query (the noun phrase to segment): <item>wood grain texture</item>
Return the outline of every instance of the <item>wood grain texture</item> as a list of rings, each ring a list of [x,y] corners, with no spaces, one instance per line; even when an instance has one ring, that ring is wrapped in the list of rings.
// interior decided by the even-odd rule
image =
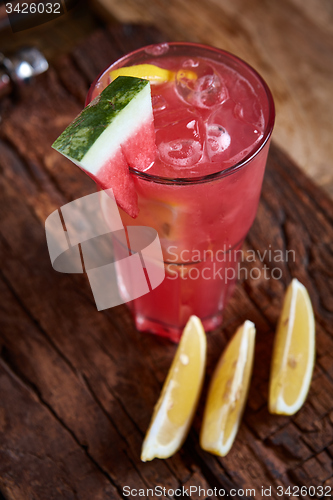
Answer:
[[[273,136],[276,143],[314,180],[333,196],[333,170],[332,166],[333,148],[333,85],[333,9],[331,0],[282,0],[276,1],[262,0],[91,0],[91,4],[106,20],[110,14],[120,22],[151,23],[165,32],[169,40],[180,40],[200,42],[218,47],[234,53],[248,62],[262,75],[271,88],[276,105],[277,117]]]
[[[258,215],[245,244],[245,251],[295,250],[295,258],[273,264],[267,256],[253,263],[243,263],[249,272],[252,266],[273,268],[280,266],[282,279],[242,279],[225,312],[223,327],[209,334],[207,376],[202,398],[189,437],[181,451],[169,460],[144,463],[140,461],[140,448],[155,403],[175,351],[175,345],[151,335],[137,332],[125,305],[102,312],[97,312],[86,276],[56,273],[51,266],[45,240],[44,221],[52,211],[69,201],[95,191],[94,185],[90,179],[49,147],[56,137],[83,106],[84,96],[93,77],[114,58],[140,44],[164,40],[155,30],[130,26],[98,31],[68,55],[59,58],[49,72],[39,77],[34,87],[23,88],[20,101],[14,107],[9,100],[4,104],[0,135],[0,493],[6,500],[123,499],[123,487],[152,488],[158,484],[168,488],[196,485],[206,488],[256,488],[256,498],[261,498],[261,485],[273,486],[273,498],[279,498],[275,488],[279,485],[332,485],[333,438],[332,434],[333,352],[333,246],[333,203],[275,145],[271,148]],[[296,276],[307,286],[314,305],[317,333],[317,362],[308,400],[300,412],[291,418],[270,415],[267,410],[268,377],[273,337],[285,289],[291,278]],[[254,321],[257,328],[256,360],[248,403],[240,430],[231,452],[222,460],[199,449],[198,436],[207,386],[215,364],[228,339],[246,318]]]

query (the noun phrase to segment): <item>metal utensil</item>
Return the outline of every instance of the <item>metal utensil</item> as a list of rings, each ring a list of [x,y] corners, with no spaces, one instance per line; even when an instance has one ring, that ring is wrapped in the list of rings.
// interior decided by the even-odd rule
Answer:
[[[0,99],[10,94],[16,85],[20,85],[25,83],[35,76],[44,72],[48,69],[49,66],[47,61],[43,54],[35,47],[24,47],[19,50],[12,56],[6,56],[0,52]]]

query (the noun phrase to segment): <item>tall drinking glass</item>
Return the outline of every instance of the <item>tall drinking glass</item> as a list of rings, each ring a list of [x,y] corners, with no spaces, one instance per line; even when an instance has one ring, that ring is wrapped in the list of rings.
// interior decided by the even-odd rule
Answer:
[[[138,196],[140,213],[135,220],[120,209],[124,226],[150,226],[157,230],[161,242],[166,276],[162,284],[147,294],[129,303],[138,330],[152,332],[177,341],[190,315],[196,315],[200,317],[207,332],[221,324],[223,311],[236,281],[239,251],[256,215],[275,115],[273,99],[267,85],[254,69],[238,58],[219,49],[191,43],[171,43],[144,47],[116,61],[99,76],[91,87],[87,99],[87,104],[110,83],[110,71],[121,67],[146,64],[153,65],[143,68],[151,75],[157,71],[160,81],[151,83],[157,153],[154,162],[146,172],[130,169]]]

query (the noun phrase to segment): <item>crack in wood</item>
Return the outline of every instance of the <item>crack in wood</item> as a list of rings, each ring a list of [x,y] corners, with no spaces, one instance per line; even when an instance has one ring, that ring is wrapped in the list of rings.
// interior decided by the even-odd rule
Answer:
[[[57,78],[59,86],[60,86],[67,92],[70,97],[74,99],[78,106],[83,107],[85,103],[85,97],[92,82],[86,78],[80,71],[72,54],[71,53],[62,57],[59,61],[55,63],[55,71],[56,69],[55,77]],[[81,88],[79,90],[79,94],[76,82],[66,80],[66,75],[64,75],[63,66],[65,62],[65,73],[69,72],[68,71],[68,65],[71,72],[77,74],[80,78],[84,80],[85,85],[84,96]]]
[[[327,219],[333,222],[332,201],[327,194],[310,180],[304,176],[299,167],[294,164],[290,159],[275,146],[271,146],[270,155],[271,162],[274,163],[274,168],[277,173],[280,173],[280,177],[289,182],[292,180],[293,184],[297,186],[298,190],[303,193],[308,192],[310,187],[312,194],[311,198],[308,198],[317,210],[315,210],[318,214],[318,211]],[[294,175],[291,180],[289,174],[290,169],[298,171],[300,175]],[[281,161],[283,155],[283,161]],[[313,195],[317,193],[317,196]]]
[[[36,327],[38,331],[42,334],[49,344],[56,352],[66,364],[77,377],[77,371],[70,361],[58,347],[53,341],[46,331],[43,328],[37,319],[33,315],[30,309],[26,307],[19,294],[15,290],[11,284],[3,273],[0,268],[0,278],[6,286],[15,299],[19,306],[29,318]]]
[[[0,354],[0,361],[6,366],[9,373],[13,373],[26,388],[36,396],[40,404],[48,410],[56,420],[71,436],[76,443],[84,452],[87,457],[115,488],[121,497],[123,498],[122,490],[113,480],[109,474],[92,456],[89,452],[89,446],[81,443],[73,430],[63,421],[52,407],[42,396],[38,387],[27,378],[10,358],[7,351],[3,348]]]
[[[84,381],[95,402],[100,408],[107,418],[117,431],[118,433],[123,439],[127,445],[127,450],[125,447],[123,450],[131,464],[138,474],[147,488],[151,488],[156,485],[149,483],[145,477],[137,466],[134,459],[129,455],[128,449],[131,450],[131,444],[126,437],[121,431],[97,396],[95,392],[92,388],[90,383],[85,375],[83,375]],[[113,392],[107,383],[107,385],[111,393],[117,402],[131,422],[140,434],[142,436],[142,433],[136,422],[132,419],[131,415],[127,412],[126,408],[119,399]],[[168,466],[167,461],[164,461],[164,463],[168,468],[170,473],[173,475],[172,470]]]
[[[75,56],[73,52],[69,54],[69,59],[74,68],[80,75],[80,76],[84,78],[87,88],[88,90],[92,84],[92,82],[90,78],[82,71],[82,66],[78,63],[78,59]],[[81,106],[84,105],[84,102],[80,101],[79,100],[71,91],[70,93],[71,95],[76,98],[78,102]],[[111,60],[110,63],[111,65]]]
[[[107,418],[115,428],[121,437],[130,448],[130,444],[127,439],[122,433],[106,409],[97,396],[95,392],[92,388],[90,383],[85,375],[83,375],[83,379],[89,392],[96,403],[101,409]],[[126,415],[137,430],[142,435],[141,431],[137,425],[135,421],[133,421],[131,417],[127,412],[126,408],[124,406],[119,400],[116,395],[112,392],[112,388],[106,383],[110,392]]]
[[[11,253],[12,249],[8,242],[4,237],[2,233],[0,231],[0,243],[4,246],[6,251]]]
[[[29,452],[24,452],[20,449],[20,456],[26,456],[34,458],[41,462],[45,463],[45,459],[51,462],[56,466],[61,469],[64,474],[61,477],[61,481],[75,496],[75,498],[78,498],[77,493],[78,495],[77,491],[66,479],[67,470],[65,465],[62,461],[58,459],[56,460],[51,456],[47,454],[45,454],[42,456]],[[3,447],[1,451],[10,451],[8,452],[16,451],[7,447]],[[0,500],[1,500],[1,496],[0,495]]]
[[[4,169],[3,179],[13,185],[13,174],[15,177],[14,183],[16,184],[16,189],[20,190],[22,195],[24,189],[24,195],[27,201],[26,206],[33,217],[40,225],[41,221],[36,212],[36,206],[38,209],[38,197],[46,192],[51,195],[54,200],[60,205],[66,201],[62,195],[56,190],[47,175],[47,171],[40,165],[39,172],[43,178],[42,180],[38,179],[38,176],[33,176],[28,166],[28,162],[19,153],[10,139],[6,138],[0,142],[0,149],[5,146],[9,152],[18,162],[22,171],[26,174],[24,179],[20,178],[17,173],[12,171],[8,174],[8,170]]]
[[[146,365],[153,379],[156,381],[160,388],[162,388],[162,384],[163,385],[156,375],[156,370],[154,370],[153,366],[155,366],[154,362],[154,358],[151,357],[150,352],[152,352],[148,349],[149,350],[144,350],[144,355],[150,359],[151,361],[152,366],[151,367],[149,362]],[[114,327],[117,333],[121,332],[123,329],[122,325],[118,322],[118,316],[114,316],[109,310],[105,310],[105,315],[107,316],[111,323]],[[102,346],[105,351],[109,356],[112,361],[115,361],[107,346]],[[140,343],[139,347],[140,349],[141,345]],[[152,335],[148,333],[147,335],[148,335]],[[143,335],[146,335],[144,332]]]
[[[57,177],[50,172],[45,166],[43,157],[38,158],[38,175],[35,174],[34,170],[31,166],[32,159],[26,158],[23,153],[21,153],[19,148],[17,147],[8,133],[3,133],[3,141],[10,150],[11,154],[15,155],[27,175],[28,180],[29,179],[36,190],[41,193],[45,192],[45,191],[55,195],[58,200],[60,195],[62,202],[63,203],[73,200],[64,191],[58,181]]]
[[[7,500],[7,499],[4,494],[3,494],[1,490],[0,491],[0,500]]]
[[[91,394],[94,400],[102,410],[116,430],[119,435],[124,439],[126,446],[123,451],[132,465],[144,483],[148,486],[149,484],[136,465],[134,460],[129,454],[127,450],[130,446],[130,444],[126,438],[116,425],[92,389],[86,376],[82,375],[79,379],[83,380],[89,393]],[[30,381],[21,371],[16,364],[14,364],[5,346],[2,352],[2,358],[6,361],[7,365],[11,366],[13,371],[15,371],[16,375],[20,377],[21,381],[25,381],[29,388],[33,390],[38,396],[41,401],[52,411],[54,410],[41,395],[41,393],[37,386]],[[123,404],[118,397],[114,395],[108,384],[107,384],[111,393],[139,433],[142,434],[137,424],[131,417]],[[3,280],[6,284],[8,288],[15,297],[17,299],[15,292],[7,282],[6,278],[3,276]],[[65,426],[67,430],[71,431],[70,429],[56,413],[55,414],[56,418]],[[51,345],[61,357],[63,357],[61,351],[50,341]],[[77,371],[70,362],[70,366],[75,375],[77,375]],[[87,452],[89,451],[88,447],[81,443],[81,447]],[[24,305],[20,304],[21,308],[26,312]],[[79,440],[74,434],[73,436],[79,444]],[[39,328],[38,329],[43,335],[43,331]],[[30,319],[34,319],[29,313]],[[47,335],[46,333],[47,340],[49,340]],[[96,460],[94,461],[99,465]],[[119,493],[120,491],[120,485],[119,487]]]
[[[187,440],[188,444],[188,449],[183,453],[185,462],[190,469],[194,458],[195,458],[195,462],[199,467],[202,474],[210,487],[220,489],[225,489],[229,495],[231,489],[237,486],[226,468],[224,468],[219,458],[214,455],[208,454],[202,450],[198,450],[198,435],[192,430]],[[223,475],[223,482],[214,471],[217,467]],[[203,459],[203,454],[208,455],[207,459]]]
[[[48,174],[42,166],[43,162],[39,157],[39,165],[37,165],[37,169],[32,166],[32,160],[25,157],[23,153],[18,149],[13,140],[7,133],[2,133],[2,144],[7,147],[10,153],[17,161],[20,164],[26,175],[28,180],[30,181],[33,187],[37,192],[41,192],[45,191],[46,184],[54,190],[53,183],[49,182]],[[4,174],[6,169],[3,169]]]

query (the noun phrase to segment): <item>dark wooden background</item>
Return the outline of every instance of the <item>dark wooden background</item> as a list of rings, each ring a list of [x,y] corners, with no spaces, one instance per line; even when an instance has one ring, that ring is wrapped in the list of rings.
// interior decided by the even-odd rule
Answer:
[[[189,437],[180,452],[170,459],[144,463],[140,462],[140,449],[154,405],[176,349],[175,345],[148,334],[137,333],[126,306],[97,312],[86,276],[61,274],[52,270],[45,241],[44,221],[52,211],[71,200],[95,191],[91,180],[50,147],[53,141],[81,109],[90,83],[106,65],[123,53],[142,45],[165,39],[155,29],[119,25],[96,31],[69,53],[58,57],[48,72],[38,78],[34,85],[23,88],[15,100],[9,99],[1,104],[0,143],[0,450],[0,497],[9,500],[95,499],[123,498],[122,487],[144,488],[159,485],[172,488],[195,485],[225,488],[256,488],[256,497],[261,498],[261,486],[273,486],[272,498],[289,498],[275,494],[277,485],[333,486],[332,473],[333,445],[333,203],[273,144],[271,149],[257,218],[246,241],[245,249],[295,250],[296,259],[278,263],[256,261],[253,266],[281,267],[282,280],[242,280],[225,312],[223,327],[208,335],[208,367],[205,388]],[[315,309],[317,336],[317,360],[309,397],[304,407],[293,417],[271,416],[267,410],[267,387],[273,337],[286,286],[296,276],[308,289]],[[197,441],[207,384],[217,360],[227,340],[246,318],[254,321],[257,328],[255,367],[248,403],[236,442],[227,457],[220,459],[201,450]]]

